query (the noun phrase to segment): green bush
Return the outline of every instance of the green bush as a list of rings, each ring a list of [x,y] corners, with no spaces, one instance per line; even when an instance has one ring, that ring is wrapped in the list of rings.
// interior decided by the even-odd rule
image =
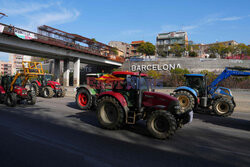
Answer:
[[[189,56],[192,57],[197,57],[198,55],[196,52],[192,51],[190,51]]]

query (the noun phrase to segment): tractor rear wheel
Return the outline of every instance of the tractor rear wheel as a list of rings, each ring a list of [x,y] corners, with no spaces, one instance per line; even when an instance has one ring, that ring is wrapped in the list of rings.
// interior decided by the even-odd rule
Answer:
[[[164,139],[168,138],[174,134],[177,128],[176,120],[175,118],[171,113],[164,110],[160,110],[152,112],[147,121],[147,127],[152,136],[159,139]]]
[[[54,92],[52,88],[48,86],[44,87],[42,91],[43,97],[48,98],[52,98],[54,96]]]
[[[77,92],[76,99],[76,103],[78,106],[80,108],[84,110],[90,109],[92,106],[92,97],[89,92],[89,91],[85,89],[81,89]]]
[[[61,87],[62,92],[60,97],[65,97],[66,93],[66,89],[63,87]]]
[[[7,106],[14,107],[17,105],[17,98],[15,93],[9,93],[8,95],[7,93],[6,102]]]
[[[112,130],[119,129],[123,127],[125,123],[125,115],[124,111],[122,107],[116,99],[112,97],[107,96],[105,97],[104,97],[99,100],[98,99],[97,112],[97,117],[99,122],[104,128]]]
[[[27,99],[28,104],[33,105],[36,103],[37,99],[35,94],[33,94],[30,90],[28,93],[28,101]]]
[[[233,100],[231,100],[227,98],[220,98],[216,100],[213,104],[213,110],[217,116],[221,116],[225,117],[229,116],[233,113],[234,109],[234,105],[232,101]]]
[[[190,110],[193,110],[195,106],[195,100],[192,94],[187,91],[177,91],[174,96],[178,99],[181,107],[181,111],[184,113]]]
[[[32,83],[31,86],[31,90],[33,90],[34,91],[36,96],[38,96],[40,94],[38,85],[36,83]]]

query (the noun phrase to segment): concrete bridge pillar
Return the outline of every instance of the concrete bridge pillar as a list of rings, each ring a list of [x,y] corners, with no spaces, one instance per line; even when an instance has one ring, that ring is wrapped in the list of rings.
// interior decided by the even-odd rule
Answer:
[[[54,80],[57,82],[59,82],[60,76],[60,60],[59,59],[55,59],[54,62]]]
[[[69,86],[69,72],[70,74],[69,60],[64,60],[64,66],[63,81],[63,85],[65,86]]]
[[[74,79],[73,77],[74,81],[73,79],[74,82],[73,83],[74,87],[78,87],[80,82],[80,58],[79,58],[75,60],[74,63]]]

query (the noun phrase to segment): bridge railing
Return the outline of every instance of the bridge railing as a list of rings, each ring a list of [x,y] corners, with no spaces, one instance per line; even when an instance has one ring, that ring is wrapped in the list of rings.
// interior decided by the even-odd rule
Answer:
[[[0,24],[3,28],[1,33],[2,33],[14,36],[18,36],[18,37],[23,39],[36,41],[38,42],[56,46],[73,50],[90,54],[106,58],[110,60],[121,62],[124,62],[124,59],[120,57],[115,57],[109,53],[98,50],[78,44],[71,42],[64,41],[59,39],[57,39],[43,35],[26,30],[12,26],[13,25],[8,25],[1,23]],[[1,27],[0,26],[0,31],[1,31]]]

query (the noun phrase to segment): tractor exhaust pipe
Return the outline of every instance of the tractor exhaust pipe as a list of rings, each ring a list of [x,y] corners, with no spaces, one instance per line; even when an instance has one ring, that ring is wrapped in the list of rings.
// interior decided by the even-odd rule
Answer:
[[[142,100],[142,96],[141,83],[141,71],[139,71],[139,79],[138,83],[139,81],[138,86],[138,90],[139,88],[138,95],[138,112],[141,112],[141,106]]]

